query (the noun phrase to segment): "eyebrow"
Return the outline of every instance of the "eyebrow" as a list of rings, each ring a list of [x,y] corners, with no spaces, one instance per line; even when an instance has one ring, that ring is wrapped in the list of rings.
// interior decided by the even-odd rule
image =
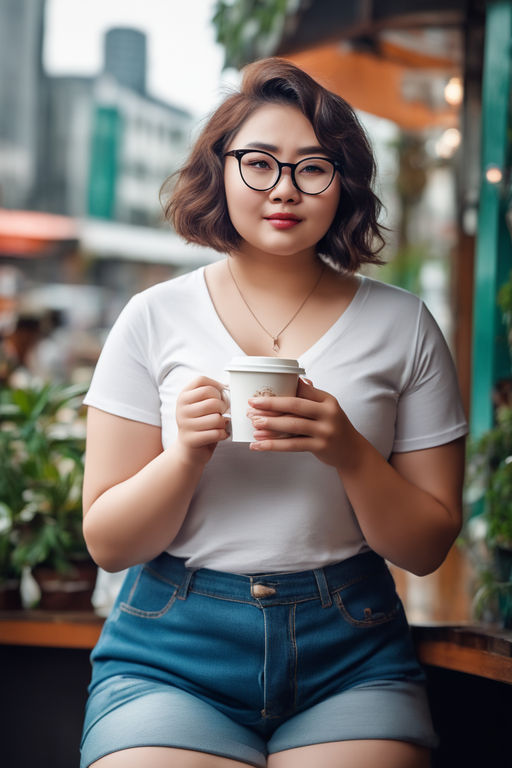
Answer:
[[[303,147],[296,150],[296,154],[305,156],[319,154],[317,153],[327,154],[325,150],[319,145],[310,145],[312,146]],[[278,152],[280,148],[275,145],[269,144],[262,142],[256,141],[254,142],[248,142],[246,145],[247,148],[254,148],[272,152]]]

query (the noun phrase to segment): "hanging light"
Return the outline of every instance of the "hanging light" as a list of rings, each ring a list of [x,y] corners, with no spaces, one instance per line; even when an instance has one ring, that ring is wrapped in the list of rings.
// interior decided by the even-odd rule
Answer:
[[[485,175],[487,181],[492,184],[498,184],[502,181],[503,177],[503,173],[501,169],[496,165],[491,165],[486,168]]]
[[[448,159],[452,157],[459,146],[461,142],[461,133],[459,129],[455,128],[449,128],[444,131],[435,144],[435,150],[438,157]]]
[[[452,106],[458,106],[462,103],[463,97],[463,87],[461,77],[451,77],[444,87],[444,97],[446,102]]]

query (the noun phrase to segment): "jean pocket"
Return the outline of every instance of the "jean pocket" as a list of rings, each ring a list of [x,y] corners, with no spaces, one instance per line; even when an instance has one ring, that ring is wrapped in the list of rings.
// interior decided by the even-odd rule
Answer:
[[[392,621],[400,612],[401,604],[395,589],[394,581],[388,570],[376,572],[363,577],[341,588],[334,593],[334,600],[343,618],[351,625],[363,628],[377,626]]]
[[[143,565],[140,570],[134,582],[127,599],[119,603],[119,609],[123,612],[144,618],[157,619],[168,613],[177,598],[178,587],[147,565]]]

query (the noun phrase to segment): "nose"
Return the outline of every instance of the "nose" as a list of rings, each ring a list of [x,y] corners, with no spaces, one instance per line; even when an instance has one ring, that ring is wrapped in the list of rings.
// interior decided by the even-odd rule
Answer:
[[[284,200],[289,201],[293,201],[298,199],[300,195],[300,192],[294,184],[292,180],[291,172],[291,168],[283,168],[278,183],[270,191],[271,199],[279,202]]]

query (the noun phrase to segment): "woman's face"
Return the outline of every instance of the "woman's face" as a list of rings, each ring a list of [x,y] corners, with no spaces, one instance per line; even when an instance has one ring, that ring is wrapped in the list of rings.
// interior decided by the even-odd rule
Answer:
[[[244,252],[260,252],[286,256],[301,253],[314,254],[316,245],[329,229],[337,209],[340,196],[340,181],[338,171],[328,189],[316,195],[309,195],[302,192],[292,183],[290,168],[283,168],[280,178],[276,186],[266,191],[256,191],[245,184],[240,175],[238,159],[231,156],[225,158],[224,180],[227,203],[231,222],[243,240],[239,251]],[[296,163],[308,157],[329,157],[321,147],[310,122],[298,108],[290,105],[268,104],[257,109],[242,125],[226,150],[260,149],[271,153],[279,162]]]

